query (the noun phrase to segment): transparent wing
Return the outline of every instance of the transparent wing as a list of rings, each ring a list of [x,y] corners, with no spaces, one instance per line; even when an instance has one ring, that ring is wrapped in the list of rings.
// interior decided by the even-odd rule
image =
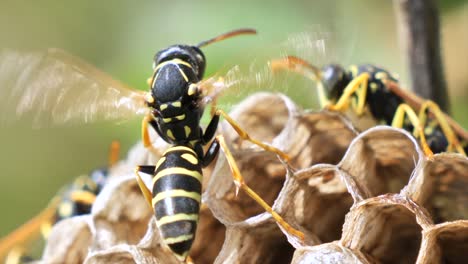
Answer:
[[[113,79],[107,74],[87,63],[63,51],[55,49],[50,49],[45,52],[39,53],[27,53],[9,50],[0,52],[0,108],[2,121],[10,121],[24,117],[32,120],[34,127],[43,127],[52,124],[93,122],[99,120],[123,120],[139,114],[144,114],[147,110],[145,103],[145,93],[131,88]]]

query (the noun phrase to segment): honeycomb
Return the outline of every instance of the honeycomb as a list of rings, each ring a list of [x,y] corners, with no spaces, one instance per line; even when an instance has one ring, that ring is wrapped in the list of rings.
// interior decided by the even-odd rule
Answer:
[[[257,93],[242,101],[230,114],[252,137],[267,142],[289,154],[291,161],[287,164],[281,162],[276,156],[240,139],[227,123],[221,123],[219,133],[225,137],[247,184],[269,203],[286,221],[305,234],[305,240],[301,241],[276,224],[272,217],[240,190],[237,196],[229,167],[222,152],[212,166],[204,170],[204,189],[198,231],[190,255],[195,263],[463,263],[468,255],[468,159],[458,154],[437,154],[430,158],[424,156],[416,140],[406,131],[383,126],[376,126],[359,133],[348,119],[337,113],[324,111],[303,111],[283,94]],[[43,254],[42,263],[180,263],[161,242],[152,211],[141,194],[133,173],[135,165],[155,164],[159,157],[150,153],[139,142],[129,153],[127,158],[112,168],[110,179],[93,206],[91,214],[63,220],[54,226]],[[154,146],[162,152],[169,146],[158,138]],[[141,175],[147,185],[151,185],[151,175]]]

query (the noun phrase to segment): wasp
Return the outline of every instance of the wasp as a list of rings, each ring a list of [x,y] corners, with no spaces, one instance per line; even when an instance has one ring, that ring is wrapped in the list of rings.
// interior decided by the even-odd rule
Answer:
[[[83,175],[78,177],[71,183],[60,190],[51,200],[46,209],[11,233],[0,240],[0,259],[5,258],[5,263],[10,264],[15,264],[30,261],[34,261],[32,257],[25,254],[25,246],[42,234],[43,240],[47,240],[51,229],[54,224],[64,219],[70,218],[74,216],[89,214],[96,197],[101,191],[108,178],[109,170],[119,159],[120,145],[118,141],[113,141],[110,147],[109,158],[107,167],[94,170],[88,175]]]
[[[108,120],[121,120],[139,114],[143,115],[141,130],[143,144],[150,151],[161,157],[156,165],[139,165],[135,170],[136,179],[143,194],[149,205],[153,209],[162,238],[165,244],[179,260],[186,261],[196,230],[200,206],[202,169],[213,162],[220,149],[226,154],[237,190],[242,189],[272,215],[275,220],[286,230],[300,239],[304,240],[304,234],[290,226],[259,196],[246,185],[222,135],[215,136],[219,121],[221,116],[230,124],[243,140],[247,140],[268,151],[274,152],[284,160],[288,161],[288,156],[280,150],[252,138],[231,118],[222,110],[215,107],[217,95],[230,86],[221,78],[203,78],[206,66],[206,58],[201,48],[213,43],[239,35],[256,34],[254,29],[238,29],[220,35],[194,45],[173,45],[156,53],[153,59],[153,73],[148,80],[149,92],[139,91],[119,82],[93,66],[60,50],[52,49],[43,54],[30,54],[26,55],[10,51],[0,54],[0,83],[5,83],[11,86],[4,105],[14,109],[16,115],[32,114],[34,124],[40,126],[47,123],[90,122],[103,119]],[[172,146],[161,155],[153,146],[149,132],[151,126],[160,137]],[[212,117],[204,130],[200,122],[206,104],[211,102]],[[147,173],[153,175],[153,183],[151,191],[143,182],[139,173]],[[208,151],[204,152],[202,147],[209,144]]]
[[[339,65],[333,64],[327,65],[320,69],[297,57],[289,56],[285,58],[271,61],[271,66],[273,71],[284,69],[296,72],[311,79],[317,83],[318,95],[321,107],[325,109],[344,112],[351,106],[357,115],[362,115],[367,108],[376,121],[380,123],[404,129],[413,133],[414,136],[420,138],[423,149],[427,156],[431,156],[435,152],[456,151],[466,156],[468,149],[468,133],[445,114],[440,109],[433,101],[423,100],[411,93],[403,90],[399,87],[397,78],[388,71],[378,66],[367,64],[357,66],[353,65],[346,69]]]
[[[201,81],[206,64],[205,57],[200,48],[223,39],[241,34],[253,34],[255,30],[238,30],[223,34],[210,40],[204,41],[195,46],[183,45],[175,45],[156,53],[154,60],[154,72],[149,82],[151,89],[151,95],[146,102],[152,111],[143,119],[143,141],[145,146],[149,146],[150,142],[145,124],[149,124],[155,129],[159,136],[172,145],[169,149],[164,152],[155,166],[151,165],[138,166],[135,171],[138,183],[148,203],[155,212],[156,222],[165,243],[179,260],[186,261],[195,236],[199,215],[202,185],[202,168],[207,166],[211,163],[222,148],[230,165],[237,188],[242,188],[255,200],[261,204],[285,229],[303,237],[303,234],[291,227],[277,214],[252,190],[246,185],[222,136],[214,136],[221,116],[238,132],[241,137],[265,149],[276,153],[285,159],[288,157],[278,149],[251,138],[242,128],[223,111],[219,109],[212,109],[213,115],[204,132],[200,125],[200,119],[204,110],[202,102],[205,95],[203,84]],[[148,189],[140,177],[139,172],[153,175],[152,190]],[[208,150],[204,154],[202,146],[210,143]]]

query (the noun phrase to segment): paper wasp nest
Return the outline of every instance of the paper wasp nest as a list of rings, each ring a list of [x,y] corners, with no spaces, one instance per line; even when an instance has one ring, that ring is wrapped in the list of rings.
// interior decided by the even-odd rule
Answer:
[[[269,203],[289,223],[306,234],[306,240],[301,243],[279,228],[271,216],[240,190],[238,197],[226,159],[221,152],[213,166],[204,171],[203,205],[196,239],[190,254],[195,263],[442,263],[462,263],[468,255],[468,159],[457,154],[439,154],[430,159],[424,157],[416,141],[405,131],[381,126],[375,127],[358,134],[349,122],[339,114],[324,111],[306,112],[299,109],[286,96],[266,93],[258,93],[241,102],[231,114],[252,137],[269,143],[285,151],[292,159],[287,167],[276,156],[239,139],[238,135],[224,122],[218,131],[224,135],[247,184]],[[152,212],[144,199],[134,178],[133,169],[136,165],[155,164],[159,157],[151,155],[139,144],[130,151],[127,159],[112,168],[110,180],[97,199],[90,215],[68,219],[57,224],[53,230],[43,256],[44,263],[179,263],[161,243]],[[158,138],[156,146],[161,152],[168,146]],[[149,186],[152,179],[147,175],[143,177]]]

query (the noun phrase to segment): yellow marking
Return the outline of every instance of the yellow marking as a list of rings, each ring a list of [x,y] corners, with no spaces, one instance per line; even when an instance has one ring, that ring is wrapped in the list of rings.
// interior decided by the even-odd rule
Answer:
[[[198,159],[194,156],[190,154],[186,153],[184,154],[182,154],[181,157],[192,164],[196,165],[197,163],[198,165]]]
[[[75,190],[71,192],[70,197],[71,200],[76,203],[81,203],[89,205],[91,205],[95,202],[96,198],[96,195],[93,193],[89,191],[77,190]]]
[[[188,63],[180,59],[171,59],[173,60],[166,61],[159,64],[155,69],[155,71],[157,71],[164,66],[168,64],[172,64],[175,65],[187,83],[189,81],[188,78],[179,65],[184,65],[190,68],[192,68],[192,66]],[[159,72],[158,73],[159,75]]]
[[[180,261],[185,263],[186,260],[189,253],[189,251],[185,251],[185,252],[181,254],[176,254],[178,253],[173,252],[174,256]],[[187,262],[190,263],[194,263],[192,262]]]
[[[49,236],[49,235],[52,229],[52,222],[46,221],[48,222],[44,222],[40,227],[41,234],[42,234],[44,238],[50,237]]]
[[[189,79],[188,78],[182,69],[178,66],[177,67],[177,68],[182,76],[184,78],[185,82],[189,82]]]
[[[155,100],[154,99],[152,95],[150,94],[152,93],[146,93],[145,96],[145,100],[149,103],[151,104],[154,103]]]
[[[24,249],[23,247],[18,245],[18,246],[9,251],[8,254],[5,259],[5,264],[14,264],[23,263],[21,260],[21,256],[22,258],[24,253]]]
[[[355,65],[351,65],[350,68],[350,70],[352,74],[352,76],[356,77],[358,72],[358,67]]]
[[[377,83],[371,82],[369,85],[371,89],[372,92],[376,92],[378,88],[378,85],[376,84]]]
[[[167,123],[171,122],[172,118],[163,118],[163,122],[166,123]]]
[[[152,200],[153,209],[156,203],[166,198],[173,197],[186,197],[191,198],[199,202],[201,201],[201,194],[196,192],[188,192],[184,190],[177,189],[175,190],[170,190],[158,193]]]
[[[147,79],[147,84],[150,86],[152,84],[153,80],[153,76],[152,76]]]
[[[189,240],[193,239],[193,234],[190,234],[186,235],[182,235],[177,237],[165,238],[164,241],[167,244],[173,244]]]
[[[188,138],[191,132],[191,128],[188,126],[184,126],[184,129],[186,137]]]
[[[426,126],[424,130],[424,133],[427,135],[431,135],[434,131],[434,127],[430,126]]]
[[[164,152],[163,156],[166,156],[166,154],[171,152],[178,151],[185,151],[193,153],[195,155],[196,155],[195,151],[192,149],[188,147],[184,146],[175,146],[177,147],[172,147],[168,149]]]
[[[174,168],[169,168],[159,171],[153,178],[153,185],[154,185],[156,181],[162,177],[173,174],[179,174],[188,176],[192,177],[196,179],[201,183],[202,181],[202,175],[197,171],[189,170],[184,168],[178,167],[172,167]]]
[[[182,220],[191,221],[198,221],[199,217],[199,215],[197,214],[190,214],[178,213],[180,214],[171,215],[162,217],[162,218],[156,221],[158,227],[162,226],[162,225],[179,221],[184,221]]]
[[[58,210],[60,216],[64,218],[66,217],[70,217],[72,215],[73,209],[72,203],[68,201],[67,201],[60,203]]]
[[[388,74],[386,72],[380,71],[375,74],[375,79],[379,79],[379,80],[388,78]]]
[[[185,114],[181,114],[183,115],[175,116],[176,119],[180,121],[180,120],[184,120],[186,116]]]
[[[166,133],[169,138],[173,140],[175,140],[175,138],[171,130],[169,128]]]
[[[181,102],[179,101],[175,101],[177,102],[173,102],[171,105],[174,107],[181,107]]]
[[[184,65],[190,68],[192,68],[192,67],[189,63],[177,58],[167,61],[165,61],[161,63],[156,66],[155,71],[158,70],[164,66],[168,64],[180,65]]]
[[[162,111],[166,109],[167,109],[168,105],[166,104],[161,104],[160,109]]]
[[[166,157],[162,156],[164,157],[161,157],[158,161],[156,165],[156,169],[159,168],[162,163],[166,161]]]
[[[198,139],[194,139],[196,140],[189,141],[189,143],[191,146],[195,146],[199,141]]]
[[[189,85],[188,92],[187,92],[189,96],[193,95],[194,94],[198,91],[198,87],[197,85],[192,83],[192,84]]]

